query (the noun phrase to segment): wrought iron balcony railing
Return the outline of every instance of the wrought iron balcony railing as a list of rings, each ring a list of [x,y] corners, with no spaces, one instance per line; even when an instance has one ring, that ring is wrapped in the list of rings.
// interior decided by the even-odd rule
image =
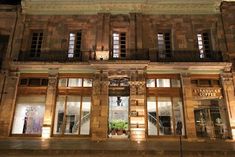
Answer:
[[[207,53],[207,57],[202,58],[199,53],[198,51],[171,51],[173,52],[166,54],[163,52],[164,53],[160,53],[156,50],[144,49],[128,49],[125,54],[123,54],[117,57],[113,57],[113,55],[112,50],[106,52],[109,52],[108,56],[108,60],[148,60],[152,62],[221,62],[226,61],[223,57],[222,53],[218,51],[213,51],[208,55]],[[97,60],[97,59],[95,52],[91,51],[81,51],[80,54],[74,54],[74,56],[70,57],[68,56],[67,52],[59,51],[51,51],[47,52],[40,52],[42,53],[36,55],[29,52],[20,52],[18,59],[18,61],[30,61],[51,62],[84,62],[93,60]],[[102,60],[102,58],[98,59],[98,60]]]

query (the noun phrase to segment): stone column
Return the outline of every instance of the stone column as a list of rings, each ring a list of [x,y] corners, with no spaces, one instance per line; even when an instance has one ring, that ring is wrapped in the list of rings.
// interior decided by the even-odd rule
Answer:
[[[53,125],[52,127],[53,121],[52,123],[53,118],[53,114],[54,106],[56,103],[56,93],[57,87],[58,73],[58,69],[51,69],[50,71],[49,69],[48,85],[46,98],[45,107],[44,118],[42,132],[42,137],[45,138],[49,138],[51,136],[52,132],[52,131]]]
[[[186,73],[182,73],[181,75],[182,89],[182,94],[183,98],[184,110],[185,127],[186,135],[187,138],[196,138],[195,118],[194,115],[194,107],[192,94],[191,81],[190,74]]]
[[[227,110],[228,114],[229,125],[228,128],[228,137],[235,139],[235,105],[234,107],[235,101],[235,91],[234,93],[235,87],[234,88],[235,78],[235,74],[229,73],[224,73],[222,74],[221,75],[221,79],[223,87],[224,96]]]
[[[91,132],[92,140],[100,141],[105,140],[107,139],[108,131],[108,87],[109,85],[108,76],[107,72],[103,72],[101,69],[101,71],[97,71],[93,80],[92,102],[91,123]]]

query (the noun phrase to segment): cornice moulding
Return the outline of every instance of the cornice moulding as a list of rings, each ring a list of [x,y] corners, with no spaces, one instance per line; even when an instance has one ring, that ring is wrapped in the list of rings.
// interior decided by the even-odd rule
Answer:
[[[86,14],[108,13],[115,14],[127,14],[133,12],[137,12],[145,14],[215,14],[219,13],[219,7],[222,0],[196,0],[198,1],[192,0],[22,0],[22,7],[23,13],[28,14],[37,15],[63,15]]]

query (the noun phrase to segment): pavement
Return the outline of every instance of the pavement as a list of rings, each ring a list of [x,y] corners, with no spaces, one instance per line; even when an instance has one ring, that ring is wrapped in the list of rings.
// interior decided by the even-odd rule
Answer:
[[[40,138],[0,138],[0,157],[18,157],[22,156],[29,157],[35,156],[40,157],[50,156],[52,157],[56,156],[63,157],[73,157],[77,156],[86,157],[133,157],[164,157],[204,157],[235,157],[235,141],[231,140],[199,140],[201,141],[183,139],[182,144],[182,154],[180,148],[180,144],[179,139],[166,140],[164,139],[154,139],[139,143],[134,141],[126,140],[116,140],[96,141],[92,141],[88,139],[66,138],[58,138],[48,139],[44,140]]]

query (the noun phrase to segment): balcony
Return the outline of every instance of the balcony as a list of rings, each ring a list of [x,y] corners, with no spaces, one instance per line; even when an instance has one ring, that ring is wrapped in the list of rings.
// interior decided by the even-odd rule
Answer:
[[[125,55],[121,55],[120,57],[116,58],[114,58],[112,54],[112,50],[108,51],[110,52],[108,59],[109,60],[148,60],[152,62],[221,62],[225,61],[223,58],[222,53],[218,51],[214,51],[210,53],[207,57],[201,59],[198,51],[172,51],[170,55],[159,54],[157,50],[143,49],[128,49]],[[97,60],[97,58],[94,51],[83,51],[78,55],[73,55],[75,56],[69,58],[67,52],[59,51],[50,51],[48,52],[42,52],[36,56],[37,55],[33,55],[29,52],[20,52],[19,54],[18,61],[22,61],[27,62],[27,61],[46,62],[85,62],[95,60]],[[103,58],[98,59],[103,61]]]

